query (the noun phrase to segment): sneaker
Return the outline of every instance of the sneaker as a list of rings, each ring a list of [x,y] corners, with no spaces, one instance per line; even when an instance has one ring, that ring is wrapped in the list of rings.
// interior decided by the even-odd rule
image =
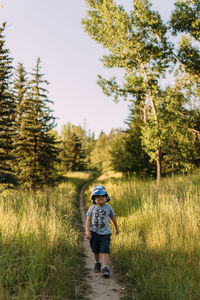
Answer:
[[[100,262],[96,262],[94,267],[94,271],[95,273],[99,273],[101,269],[101,263]]]
[[[109,278],[110,276],[110,271],[108,267],[106,266],[104,266],[102,270],[103,276],[105,278]]]

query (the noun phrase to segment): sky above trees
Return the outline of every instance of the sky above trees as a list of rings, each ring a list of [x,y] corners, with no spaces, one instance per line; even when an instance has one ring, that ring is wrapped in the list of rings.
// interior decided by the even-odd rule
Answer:
[[[107,133],[113,128],[125,127],[124,121],[128,116],[129,110],[128,103],[122,102],[117,104],[113,103],[112,99],[104,95],[101,89],[96,83],[98,74],[109,77],[109,71],[103,69],[100,59],[104,51],[101,46],[97,44],[85,33],[81,24],[81,20],[85,15],[86,6],[83,0],[77,0],[73,1],[65,0],[28,0],[1,0],[0,3],[4,5],[0,10],[0,19],[7,22],[7,28],[5,32],[7,46],[11,51],[10,56],[14,58],[14,63],[15,67],[19,62],[23,62],[25,67],[29,72],[35,64],[37,58],[40,57],[43,70],[47,79],[50,83],[48,89],[50,93],[50,97],[54,102],[54,114],[57,119],[57,130],[60,131],[61,127],[68,122],[77,125],[81,125],[88,130],[94,131],[97,137],[102,130]],[[173,7],[174,0],[163,1],[157,0],[152,0],[153,8],[159,10],[165,21]],[[123,4],[125,8],[130,9],[132,6],[132,0],[117,0],[116,2]]]

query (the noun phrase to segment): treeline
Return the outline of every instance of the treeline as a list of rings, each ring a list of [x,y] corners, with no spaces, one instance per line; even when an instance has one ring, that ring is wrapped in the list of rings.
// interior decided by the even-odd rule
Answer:
[[[128,129],[124,131],[120,130],[112,130],[108,136],[102,132],[96,141],[91,142],[90,154],[86,166],[105,172],[110,170],[119,171],[123,173],[142,177],[157,176],[158,182],[161,176],[172,175],[191,172],[195,168],[200,167],[200,108],[199,104],[200,96],[200,67],[199,34],[200,10],[199,1],[176,1],[169,22],[165,24],[157,11],[152,10],[151,1],[145,0],[134,1],[133,10],[128,13],[122,5],[117,5],[114,0],[102,1],[95,1],[87,0],[88,7],[87,16],[82,22],[86,32],[96,41],[109,51],[103,56],[102,61],[106,68],[117,68],[122,70],[121,78],[113,77],[108,80],[99,76],[98,84],[102,87],[104,94],[113,97],[115,101],[122,99],[131,101],[130,115],[127,121]],[[168,84],[164,86],[163,79],[172,77]]]
[[[53,101],[48,98],[48,82],[41,70],[41,60],[38,58],[32,72],[28,73],[22,63],[18,64],[17,69],[12,66],[13,59],[10,56],[9,49],[6,49],[4,32],[7,24],[4,22],[0,28],[0,188],[15,188],[35,190],[41,189],[45,186],[55,184],[68,171],[87,170],[90,166],[90,155],[95,142],[93,134],[86,133],[86,131],[80,127],[68,123],[64,125],[60,137],[54,129],[56,124],[52,108]]]
[[[101,173],[106,173],[112,171],[121,172],[126,176],[149,177],[156,177],[156,164],[147,153],[142,141],[141,123],[143,122],[142,115],[143,111],[135,108],[130,110],[130,115],[127,121],[127,130],[114,129],[108,134],[102,132],[96,140],[92,133],[86,131],[80,126],[76,126],[69,123],[63,126],[60,137],[56,132],[57,139],[60,143],[60,156],[59,171],[61,175],[69,171],[95,170]],[[179,174],[186,174],[191,172],[195,169],[200,167],[200,141],[196,136],[188,131],[188,122],[191,122],[200,130],[199,118],[194,117],[194,112],[187,110],[185,117],[179,125],[179,131],[172,136],[171,135],[169,126],[166,121],[166,130],[169,130],[169,139],[167,145],[163,144],[162,167],[162,176],[173,176]],[[176,136],[176,144],[174,144]],[[173,122],[172,119],[168,121]],[[175,121],[180,122],[180,120]]]
[[[113,130],[107,135],[102,132],[96,141],[92,132],[87,132],[81,126],[77,126],[67,123],[63,128],[60,136],[54,131],[55,121],[51,107],[52,102],[48,98],[47,82],[41,72],[41,63],[39,58],[32,73],[28,74],[21,62],[16,70],[12,67],[12,60],[9,56],[9,50],[5,48],[5,38],[3,34],[6,24],[2,24],[0,31],[0,184],[8,186],[15,186],[27,189],[36,189],[46,185],[55,183],[59,176],[70,170],[75,171],[80,170],[95,169],[101,172],[112,170],[121,172],[126,175],[134,175],[142,177],[157,176],[158,182],[162,176],[191,172],[195,168],[200,167],[200,53],[199,49],[200,35],[199,27],[200,17],[200,10],[199,1],[176,1],[174,10],[167,25],[163,22],[158,12],[153,10],[149,0],[140,0],[134,1],[133,11],[127,12],[121,5],[117,5],[114,0],[100,1],[87,0],[88,6],[87,16],[83,21],[83,26],[90,36],[108,50],[107,55],[103,56],[102,61],[105,67],[122,69],[120,78],[114,77],[107,80],[99,76],[98,83],[106,94],[113,97],[116,102],[120,99],[128,100],[131,104],[127,130]],[[162,84],[164,79],[168,78],[173,75],[173,80],[166,85]]]
[[[86,16],[82,21],[85,30],[95,41],[103,46],[108,51],[101,59],[105,68],[121,70],[120,76],[104,79],[99,75],[98,83],[106,95],[112,96],[116,102],[120,99],[132,101],[132,113],[130,127],[122,139],[116,142],[116,148],[111,151],[114,155],[112,159],[115,169],[139,173],[145,172],[146,174],[154,172],[155,164],[158,182],[162,174],[172,174],[182,171],[189,171],[195,166],[199,166],[200,114],[199,108],[200,90],[200,32],[199,28],[200,20],[200,9],[199,0],[187,1],[179,0],[175,1],[175,6],[167,23],[163,21],[158,11],[152,9],[152,3],[148,0],[140,0],[134,1],[132,10],[127,12],[122,5],[118,5],[114,0],[98,1],[86,0],[88,7]],[[172,76],[173,80],[168,80],[168,85],[163,85],[163,80]]]

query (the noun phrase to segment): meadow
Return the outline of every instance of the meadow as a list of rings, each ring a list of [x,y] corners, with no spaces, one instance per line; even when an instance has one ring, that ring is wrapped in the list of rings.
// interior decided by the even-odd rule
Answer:
[[[126,179],[117,174],[104,175],[87,187],[85,194],[85,203],[86,209],[91,203],[91,187],[95,184],[100,183],[105,185],[111,198],[111,203],[116,213],[120,231],[118,236],[112,236],[111,249],[111,257],[118,277],[126,286],[125,300],[142,299],[165,300],[192,300],[199,299],[200,291],[199,281],[200,272],[200,171],[192,175],[164,178],[158,186],[154,180],[140,180],[133,178]],[[91,173],[68,173],[64,180],[56,187],[35,193],[7,190],[2,191],[0,195],[0,252],[0,300],[15,299],[20,300],[27,299],[80,299],[84,297],[87,286],[84,279],[85,275],[83,248],[83,231],[79,211],[79,197],[80,187],[86,182],[91,181]]]
[[[79,212],[79,191],[84,182],[88,181],[90,175],[87,173],[79,173],[68,174],[65,178],[56,188],[48,189],[36,193],[4,190],[0,195],[0,261],[0,300],[9,299],[16,299],[20,300],[27,299],[80,299],[84,289],[84,277],[83,264],[84,266],[82,239],[82,227]]]
[[[200,171],[192,175],[169,178],[164,178],[158,186],[154,180],[148,180],[144,181],[131,178],[127,179],[121,178],[111,178],[101,177],[95,184],[99,183],[105,185],[111,199],[110,203],[113,207],[116,213],[120,231],[119,236],[112,236],[111,249],[111,255],[118,277],[127,287],[127,291],[126,299],[164,300],[197,300],[200,296],[200,287],[199,283],[200,271]],[[85,198],[90,199],[91,185],[85,193]],[[86,202],[87,208],[90,202]]]

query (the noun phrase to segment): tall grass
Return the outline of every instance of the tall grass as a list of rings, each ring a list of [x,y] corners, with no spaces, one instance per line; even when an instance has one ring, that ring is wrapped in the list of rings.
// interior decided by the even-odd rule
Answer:
[[[79,209],[79,190],[84,181],[88,180],[88,173],[81,176],[79,172],[78,177],[69,173],[64,182],[60,183],[56,189],[49,189],[34,194],[17,191],[2,191],[0,198],[0,233],[1,237],[0,241],[0,299],[63,299],[81,299],[81,294],[80,286],[83,276],[83,252],[81,238],[81,227]]]
[[[189,300],[200,299],[200,285],[199,283],[200,275],[200,173],[192,175],[168,179],[163,179],[158,187],[155,181],[142,181],[131,179],[127,180],[119,179],[111,179],[103,182],[106,187],[111,198],[111,204],[116,212],[118,224],[121,232],[118,237],[112,237],[112,258],[123,282],[126,283],[129,291],[127,299],[150,299]]]

